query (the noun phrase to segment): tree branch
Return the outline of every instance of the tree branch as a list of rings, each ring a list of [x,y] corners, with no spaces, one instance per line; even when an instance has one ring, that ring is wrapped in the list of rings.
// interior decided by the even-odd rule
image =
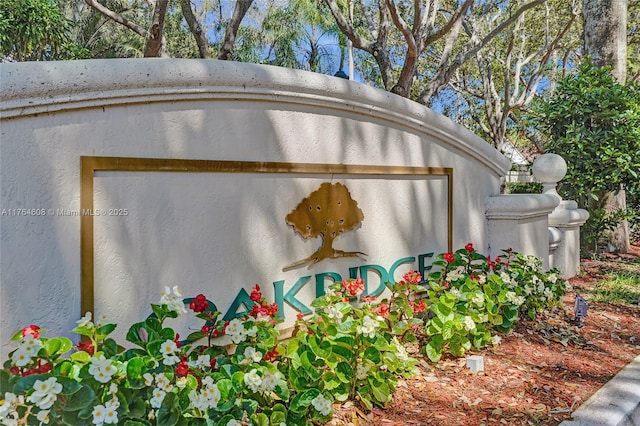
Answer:
[[[254,0],[237,0],[231,20],[226,30],[224,41],[220,51],[218,55],[218,59],[228,60],[231,59],[231,54],[236,38],[237,32],[241,22]]]
[[[88,5],[103,15],[117,23],[120,24],[136,33],[146,39],[149,34],[147,30],[143,27],[135,23],[130,21],[119,14],[111,10],[97,1],[98,0],[85,0],[86,4]]]
[[[164,22],[167,10],[169,0],[158,0],[154,9],[150,30],[146,39],[144,54],[145,57],[157,57],[164,53],[165,55],[164,48],[165,43],[163,35]]]
[[[199,52],[201,58],[210,58],[209,45],[206,35],[194,14],[192,9],[190,0],[179,0],[182,12],[191,32],[193,35],[197,44]]]

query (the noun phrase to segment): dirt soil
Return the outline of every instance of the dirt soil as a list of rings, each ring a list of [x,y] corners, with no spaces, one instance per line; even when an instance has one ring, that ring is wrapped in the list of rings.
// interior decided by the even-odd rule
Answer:
[[[420,357],[419,373],[413,378],[400,381],[393,399],[387,408],[365,413],[350,402],[335,406],[335,415],[330,425],[379,425],[390,426],[413,425],[464,426],[516,425],[556,425],[571,418],[571,413],[640,353],[640,304],[611,305],[589,301],[589,292],[610,272],[616,270],[640,274],[640,247],[634,246],[628,255],[608,255],[598,260],[582,260],[580,276],[571,279],[563,306],[539,316],[535,322],[520,322],[514,331],[504,337],[501,345],[474,354],[484,356],[485,372],[471,373],[465,366],[465,359],[446,358],[434,365]],[[582,328],[573,325],[575,293],[583,295],[588,302],[588,315]]]

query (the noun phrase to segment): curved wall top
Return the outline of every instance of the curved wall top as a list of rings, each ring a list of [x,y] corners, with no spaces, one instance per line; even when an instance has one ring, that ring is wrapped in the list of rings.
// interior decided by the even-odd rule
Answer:
[[[419,104],[388,92],[343,79],[305,71],[228,61],[184,59],[131,59],[127,60],[98,60],[2,64],[0,70],[1,91],[0,96],[0,118],[5,119],[25,115],[110,105],[221,99],[276,102],[334,110],[337,115],[342,111],[364,115],[435,137],[454,151],[461,151],[500,176],[504,176],[511,166],[508,160],[483,140],[462,126]]]

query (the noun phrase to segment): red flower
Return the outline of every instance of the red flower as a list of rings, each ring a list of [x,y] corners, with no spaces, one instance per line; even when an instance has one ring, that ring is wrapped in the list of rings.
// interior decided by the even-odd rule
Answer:
[[[32,324],[28,326],[23,328],[22,333],[22,337],[24,337],[30,334],[33,334],[34,338],[39,338],[40,334],[40,327],[34,324]]]
[[[46,362],[43,364],[39,364],[38,371],[41,374],[45,374],[51,371],[52,368],[50,363]]]
[[[467,243],[469,244],[465,245],[465,249],[470,253],[473,253],[475,250],[472,243]]]
[[[385,318],[389,316],[390,309],[389,304],[385,303],[381,303],[379,306],[377,311],[378,315],[379,315]]]
[[[304,316],[305,315],[301,312],[298,312],[296,316],[297,320],[303,320]]]
[[[491,260],[491,256],[487,256],[487,261],[489,269],[495,269],[496,265],[496,262]]]
[[[420,301],[416,303],[411,304],[413,305],[412,306],[414,313],[418,313],[423,312],[426,310],[426,306],[425,301]]]
[[[210,330],[209,326],[205,325],[203,325],[201,329],[202,332],[206,334],[208,334]]]
[[[374,301],[375,301],[376,297],[368,295],[361,298],[362,302],[366,303],[370,303]]]
[[[10,373],[16,375],[20,374],[20,367],[14,366],[13,365],[10,369]]]
[[[271,316],[273,316],[277,314],[278,312],[278,306],[276,303],[272,303],[272,304],[268,306],[268,314]]]
[[[448,252],[443,255],[443,259],[448,263],[450,263],[454,262],[455,258],[453,253],[452,252]]]
[[[254,288],[252,290],[250,295],[250,299],[255,302],[260,301],[260,300],[262,297],[262,296],[259,284],[256,284]]]
[[[210,360],[210,365],[211,369],[215,369],[217,361],[217,358],[215,358]]]
[[[180,340],[180,334],[178,333],[176,333],[176,337],[175,337],[174,341],[177,347],[180,348],[182,346]]]
[[[189,367],[187,361],[183,360],[177,366],[175,371],[176,375],[183,377],[187,376],[189,371]]]
[[[422,280],[421,274],[418,272],[412,271],[406,272],[403,276],[404,281],[401,282],[401,284],[405,284],[405,282],[407,282],[411,284],[419,284]]]
[[[265,361],[270,362],[275,361],[278,355],[278,353],[276,349],[270,351],[265,354],[264,359]]]
[[[38,369],[34,368],[27,370],[22,373],[22,377],[30,376],[31,375],[37,374],[39,373]]]
[[[78,349],[82,351],[86,352],[90,355],[92,355],[95,353],[95,349],[91,341],[89,340],[80,340],[77,345]]]
[[[192,301],[190,304],[190,309],[197,313],[205,312],[208,308],[209,304],[206,298],[203,294],[198,294]]]
[[[350,297],[358,296],[364,292],[364,282],[361,277],[356,279],[344,280],[343,279],[342,284],[343,287],[347,292]]]

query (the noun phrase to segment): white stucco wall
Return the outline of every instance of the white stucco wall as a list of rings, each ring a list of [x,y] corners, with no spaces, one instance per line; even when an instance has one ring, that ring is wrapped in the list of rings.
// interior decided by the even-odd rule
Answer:
[[[453,248],[471,242],[486,252],[489,237],[484,203],[499,192],[500,179],[511,164],[484,141],[450,120],[406,99],[343,79],[287,69],[219,61],[149,59],[0,64],[0,123],[1,209],[80,210],[80,156],[103,156],[453,168]],[[241,287],[248,289],[260,282],[270,299],[274,280],[285,280],[285,291],[298,277],[333,270],[346,274],[349,267],[370,263],[384,265],[401,257],[446,250],[446,223],[442,223],[447,188],[441,179],[401,179],[390,177],[174,174],[107,172],[95,176],[94,200],[96,208],[128,208],[127,217],[94,218],[96,309],[126,327],[130,318],[143,319],[164,285],[180,285],[187,297],[203,291],[223,311]],[[80,217],[55,214],[31,216],[0,216],[0,327],[1,356],[6,355],[9,335],[24,325],[35,323],[49,330],[49,335],[66,334],[80,316]],[[283,272],[282,266],[306,256],[319,247],[319,240],[303,240],[284,224],[284,216],[321,183],[331,181],[346,182],[360,206],[366,206],[363,226],[336,243],[335,248],[367,252],[367,261],[352,258],[324,261],[312,268]]]

